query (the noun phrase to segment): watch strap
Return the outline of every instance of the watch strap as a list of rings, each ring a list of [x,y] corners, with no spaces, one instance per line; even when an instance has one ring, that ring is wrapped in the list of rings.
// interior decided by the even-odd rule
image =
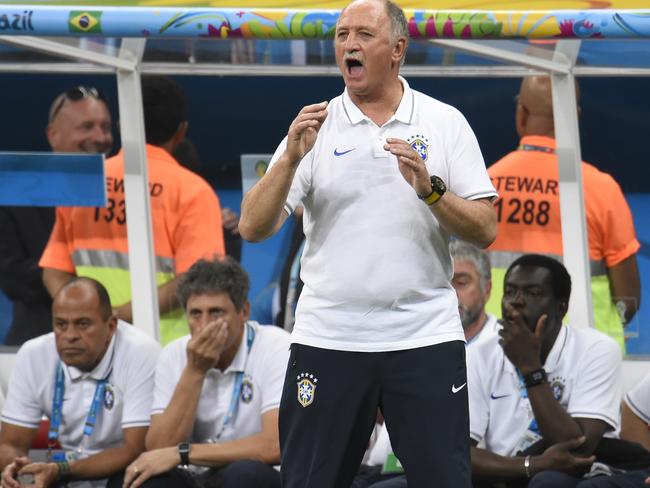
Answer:
[[[190,466],[190,461],[189,456],[191,448],[191,444],[187,442],[182,442],[178,444],[177,449],[180,456],[180,466]]]
[[[523,376],[523,380],[525,385],[527,389],[547,382],[547,374],[544,368],[540,368],[529,373]]]
[[[437,202],[437,201],[443,196],[434,190],[433,190],[429,196],[422,198],[425,204],[429,206]]]

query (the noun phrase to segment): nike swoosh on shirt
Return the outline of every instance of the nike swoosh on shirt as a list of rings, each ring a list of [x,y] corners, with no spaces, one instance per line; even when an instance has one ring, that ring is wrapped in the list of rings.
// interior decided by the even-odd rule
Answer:
[[[463,389],[466,385],[466,383],[463,383],[461,386],[457,387],[456,386],[452,384],[452,385],[451,389],[453,394],[454,394]]]
[[[509,396],[510,396],[510,394],[496,395],[493,393],[492,392],[490,396],[492,400],[493,399],[498,399],[503,398]]]
[[[353,148],[345,151],[338,152],[336,148],[334,150],[334,155],[337,156],[341,156],[346,154],[356,149],[357,148]]]

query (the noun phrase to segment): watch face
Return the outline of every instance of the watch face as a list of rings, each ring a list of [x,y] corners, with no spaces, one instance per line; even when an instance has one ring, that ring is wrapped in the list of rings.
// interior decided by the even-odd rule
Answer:
[[[437,193],[441,195],[445,193],[446,189],[446,186],[443,180],[439,177],[435,175],[431,176],[431,182],[433,190]]]

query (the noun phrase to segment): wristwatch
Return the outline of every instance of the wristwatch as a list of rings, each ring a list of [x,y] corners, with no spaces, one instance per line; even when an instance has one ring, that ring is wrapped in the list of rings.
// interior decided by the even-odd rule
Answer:
[[[443,196],[447,189],[445,184],[443,180],[439,177],[433,174],[430,178],[432,190],[430,194],[426,196],[422,196],[418,195],[419,198],[424,201],[425,204],[429,206],[435,203]]]
[[[524,383],[527,389],[547,382],[547,375],[546,371],[542,368],[540,368],[529,373],[523,376]]]
[[[177,449],[180,456],[180,465],[187,468],[190,464],[189,456],[191,449],[191,444],[187,442],[182,442],[177,445]]]

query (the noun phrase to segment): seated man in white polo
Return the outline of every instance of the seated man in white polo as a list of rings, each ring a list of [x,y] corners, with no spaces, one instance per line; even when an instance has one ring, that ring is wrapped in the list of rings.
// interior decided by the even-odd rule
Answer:
[[[564,266],[550,257],[530,254],[516,259],[505,273],[501,328],[498,336],[468,350],[468,378],[470,413],[470,434],[472,445],[472,470],[474,486],[491,486],[495,483],[506,483],[510,486],[546,487],[555,488],[575,487],[592,464],[594,451],[604,434],[616,430],[619,422],[621,353],[614,340],[594,329],[561,324],[568,308],[572,280]]]
[[[53,332],[28,341],[18,351],[9,385],[0,428],[0,464],[3,487],[11,488],[33,483],[38,487],[55,486],[78,480],[93,480],[76,486],[119,486],[120,473],[143,451],[152,399],[154,372],[160,346],[137,329],[114,318],[108,292],[99,282],[88,278],[75,278],[60,289],[53,302]],[[48,462],[33,462],[26,457],[44,414],[50,419]],[[63,451],[51,449],[59,444]]]
[[[126,470],[124,487],[185,487],[218,486],[224,488],[280,488],[280,473],[272,467],[280,462],[278,411],[289,354],[289,333],[275,326],[262,326],[249,320],[249,277],[237,262],[228,257],[223,261],[197,261],[181,278],[177,288],[177,296],[186,313],[190,335],[172,342],[163,349],[157,366],[151,427],[146,440],[148,451],[139,456]]]

